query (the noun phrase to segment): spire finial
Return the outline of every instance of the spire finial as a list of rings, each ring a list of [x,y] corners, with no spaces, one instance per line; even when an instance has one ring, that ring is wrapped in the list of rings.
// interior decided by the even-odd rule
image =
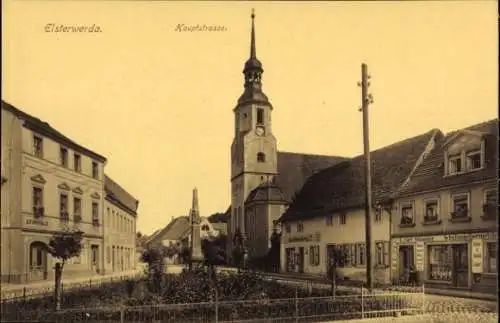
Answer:
[[[256,58],[256,54],[255,37],[255,22],[254,24],[255,16],[255,12],[253,8],[252,9],[251,17],[252,21],[251,38],[251,42],[250,57],[252,58]]]

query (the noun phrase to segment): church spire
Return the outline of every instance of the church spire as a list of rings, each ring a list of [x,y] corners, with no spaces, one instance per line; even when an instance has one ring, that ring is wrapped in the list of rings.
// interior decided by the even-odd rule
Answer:
[[[255,33],[255,14],[252,8],[251,21],[251,29],[250,52],[250,56],[245,65],[243,72],[245,76],[245,88],[256,88],[260,89],[261,85],[261,76],[263,72],[262,66],[261,62],[257,58],[256,54]]]
[[[253,8],[252,11],[251,17],[252,21],[251,34],[250,55],[251,60],[252,59],[256,59],[256,54],[255,35],[255,21],[254,23],[255,17],[255,13]]]

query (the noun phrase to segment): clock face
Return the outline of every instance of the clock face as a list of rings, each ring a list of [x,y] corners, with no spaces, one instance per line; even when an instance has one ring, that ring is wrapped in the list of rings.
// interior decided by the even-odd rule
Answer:
[[[264,133],[264,129],[261,127],[257,127],[255,131],[258,136],[262,136]]]

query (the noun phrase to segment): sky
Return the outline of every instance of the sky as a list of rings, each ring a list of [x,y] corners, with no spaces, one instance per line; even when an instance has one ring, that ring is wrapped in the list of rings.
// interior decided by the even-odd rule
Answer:
[[[233,108],[243,91],[243,66],[249,54],[251,8],[255,8],[257,55],[263,65],[263,88],[273,105],[273,131],[281,151],[352,157],[362,153],[362,115],[359,111],[361,62],[368,65],[374,102],[370,107],[370,145],[373,150],[436,128],[447,132],[497,117],[498,55],[497,1],[315,2],[260,2],[72,1],[30,1],[4,0],[2,4],[2,99],[43,120],[80,144],[108,158],[105,172],[139,200],[137,230],[148,234],[164,226],[174,217],[186,215],[190,208],[193,188],[198,187],[201,216],[225,211],[230,204],[230,147],[234,132]],[[102,32],[47,32],[47,24],[71,26],[99,26]],[[177,31],[178,24],[220,26],[220,31]]]

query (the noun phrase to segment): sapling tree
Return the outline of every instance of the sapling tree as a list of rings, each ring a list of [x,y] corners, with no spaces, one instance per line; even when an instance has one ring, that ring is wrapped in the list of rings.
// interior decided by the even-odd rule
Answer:
[[[79,230],[73,231],[63,231],[55,233],[51,238],[48,245],[48,253],[54,258],[58,260],[55,265],[55,310],[58,311],[61,307],[61,295],[62,291],[61,286],[62,274],[65,263],[70,259],[74,257],[79,257],[82,249],[83,232]]]
[[[161,289],[163,282],[163,275],[165,271],[165,264],[164,260],[165,254],[165,249],[163,246],[153,245],[143,250],[142,255],[141,253],[140,261],[147,264],[148,276],[150,280],[150,288],[157,292]]]

